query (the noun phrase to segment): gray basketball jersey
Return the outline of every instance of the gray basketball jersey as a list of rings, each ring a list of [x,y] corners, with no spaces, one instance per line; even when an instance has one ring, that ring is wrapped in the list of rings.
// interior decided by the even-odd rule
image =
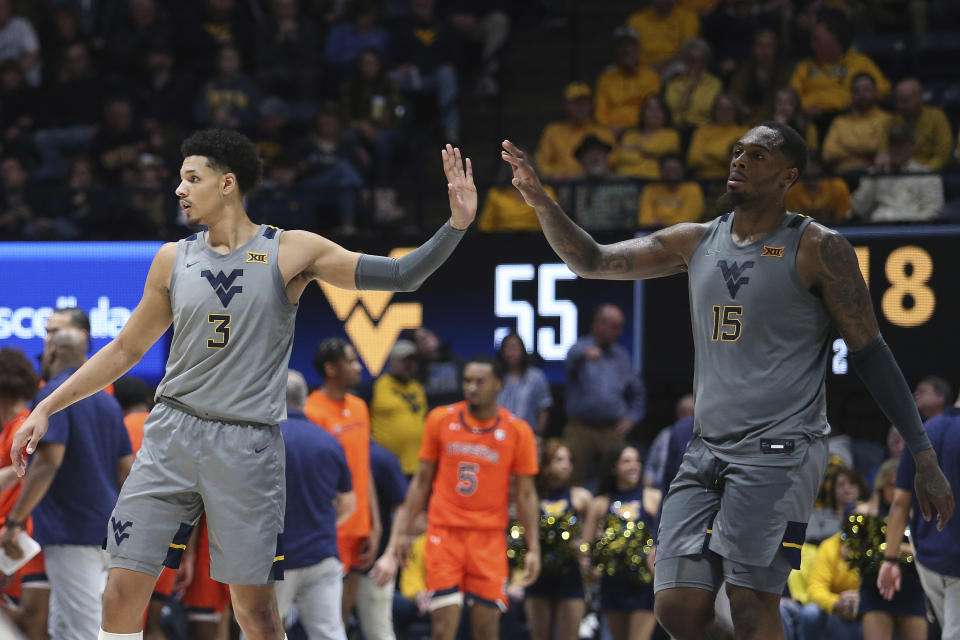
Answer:
[[[277,261],[281,230],[263,224],[253,239],[229,254],[218,254],[208,246],[205,231],[179,241],[170,287],[173,316],[173,336],[165,374],[157,390],[157,397],[202,418],[243,423],[277,424],[286,418],[286,376],[293,340],[297,305],[289,302]]]
[[[735,245],[731,237],[734,213],[721,215],[711,223],[694,250],[689,263],[689,293],[695,349],[695,431],[718,458],[731,462],[776,466],[792,466],[802,459],[810,440],[828,435],[825,398],[825,380],[831,319],[822,301],[807,290],[796,271],[795,261],[800,239],[811,218],[788,213],[780,227],[766,238],[743,247]]]

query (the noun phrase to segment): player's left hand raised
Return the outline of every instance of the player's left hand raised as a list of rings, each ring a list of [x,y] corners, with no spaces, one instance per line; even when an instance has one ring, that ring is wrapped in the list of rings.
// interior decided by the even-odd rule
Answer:
[[[445,149],[441,151],[444,171],[448,182],[448,192],[451,215],[451,225],[458,229],[465,229],[472,223],[476,216],[478,205],[477,189],[474,183],[472,164],[470,158],[463,159],[459,148],[447,144]]]
[[[931,503],[937,512],[937,531],[942,531],[953,514],[955,501],[953,493],[948,481],[936,461],[936,455],[931,448],[916,455],[917,469],[915,480],[915,489],[920,508],[925,520],[929,522],[932,518]],[[925,459],[929,454],[933,454],[931,460]]]
[[[540,573],[541,567],[541,559],[539,551],[528,550],[525,555],[524,566],[524,575],[522,585],[525,588],[533,584],[537,579]]]

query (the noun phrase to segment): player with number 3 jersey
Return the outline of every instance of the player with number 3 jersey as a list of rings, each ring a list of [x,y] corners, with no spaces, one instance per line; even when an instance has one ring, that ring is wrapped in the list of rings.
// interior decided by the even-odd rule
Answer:
[[[166,372],[157,390],[157,403],[145,423],[143,444],[105,530],[111,567],[104,595],[100,640],[135,640],[142,635],[142,617],[162,566],[177,567],[195,525],[204,511],[209,532],[210,578],[228,584],[237,620],[247,638],[279,640],[285,637],[272,582],[282,578],[281,534],[285,505],[285,452],[278,424],[286,418],[286,380],[298,300],[311,282],[318,279],[344,289],[413,291],[449,257],[475,216],[477,201],[470,160],[463,161],[459,150],[448,145],[442,152],[452,218],[423,245],[399,259],[351,252],[316,234],[255,224],[247,216],[242,199],[259,184],[263,168],[252,141],[235,131],[215,130],[196,132],[182,144],[183,161],[176,193],[188,223],[205,229],[181,241],[161,246],[150,268],[142,299],[119,334],[35,408],[15,436],[11,453],[18,474],[25,473],[25,454],[33,453],[47,429],[49,416],[105,387],[129,370],[172,324],[173,334]]]
[[[450,640],[455,636],[465,596],[474,602],[471,611],[474,637],[497,640],[499,613],[507,607],[505,591],[508,576],[505,531],[507,525],[511,477],[516,477],[518,515],[528,534],[524,581],[527,586],[536,579],[540,567],[538,530],[539,510],[534,482],[538,469],[534,435],[528,424],[497,404],[497,396],[502,386],[502,373],[499,363],[485,356],[468,360],[462,373],[465,401],[436,408],[427,417],[420,454],[421,464],[409,488],[405,502],[398,511],[388,547],[373,569],[375,579],[384,583],[392,579],[410,544],[407,534],[414,518],[421,512],[431,489],[425,556],[427,587],[431,594],[430,606],[435,639]]]

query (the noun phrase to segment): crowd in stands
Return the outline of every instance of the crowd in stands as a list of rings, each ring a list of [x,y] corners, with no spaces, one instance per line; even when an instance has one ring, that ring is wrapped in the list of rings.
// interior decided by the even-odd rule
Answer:
[[[405,213],[397,201],[394,171],[404,163],[416,127],[420,144],[461,140],[460,100],[497,94],[498,55],[510,31],[510,18],[497,4],[419,0],[300,1],[296,0],[114,0],[94,2],[0,0],[0,233],[6,238],[49,240],[178,237],[184,231],[173,190],[180,168],[179,141],[194,129],[210,127],[236,128],[253,138],[265,162],[268,184],[250,204],[250,215],[292,227],[354,232],[358,224],[395,224]],[[416,122],[439,122],[435,130]]]
[[[719,213],[712,204],[725,188],[731,146],[749,127],[770,119],[791,125],[806,138],[813,165],[807,177],[788,194],[788,206],[828,224],[851,220],[871,222],[919,221],[954,215],[945,206],[945,183],[939,172],[956,165],[955,129],[958,112],[952,104],[951,119],[938,105],[924,103],[923,65],[892,77],[853,44],[858,34],[891,29],[890,14],[876,8],[907,10],[905,2],[837,2],[650,0],[612,32],[614,63],[591,83],[572,82],[562,91],[567,119],[544,126],[535,155],[543,176],[560,184],[560,203],[588,229],[656,227],[678,222],[710,219]],[[495,201],[489,215],[500,220],[503,214]],[[529,229],[537,228],[535,219],[523,218]],[[927,28],[919,18],[913,28]],[[505,231],[521,225],[504,224]],[[671,163],[664,176],[664,161]]]
[[[521,10],[507,3],[452,0],[119,0],[96,2],[0,0],[0,235],[35,240],[176,238],[184,232],[172,190],[179,168],[178,142],[191,130],[204,127],[234,127],[253,137],[265,161],[267,181],[249,203],[251,216],[277,225],[348,233],[394,225],[411,218],[403,192],[411,183],[411,149],[462,140],[461,104],[499,93],[512,17]],[[730,146],[749,126],[770,119],[791,124],[803,134],[822,174],[795,186],[790,205],[823,221],[916,221],[955,216],[957,103],[943,98],[957,82],[934,75],[918,59],[879,64],[857,48],[857,38],[901,32],[924,34],[937,27],[922,9],[951,3],[940,0],[642,0],[612,33],[612,65],[589,82],[572,82],[561,90],[567,119],[545,124],[536,151],[536,160],[566,209],[592,229],[650,227],[711,217],[726,174]],[[480,228],[486,231],[536,229],[536,218],[507,187],[485,187]],[[561,5],[543,0],[522,11],[563,14]]]

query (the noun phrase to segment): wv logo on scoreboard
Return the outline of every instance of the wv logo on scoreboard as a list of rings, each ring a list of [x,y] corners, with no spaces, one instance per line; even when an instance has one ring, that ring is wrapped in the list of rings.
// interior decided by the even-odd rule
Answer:
[[[390,303],[394,292],[369,290],[357,291],[343,290],[322,281],[318,282],[337,318],[344,323],[344,329],[371,376],[377,376],[383,368],[390,350],[403,330],[420,327],[422,323],[422,307],[421,303],[403,302]],[[399,258],[413,250],[412,248],[397,248],[390,251],[389,258]]]

